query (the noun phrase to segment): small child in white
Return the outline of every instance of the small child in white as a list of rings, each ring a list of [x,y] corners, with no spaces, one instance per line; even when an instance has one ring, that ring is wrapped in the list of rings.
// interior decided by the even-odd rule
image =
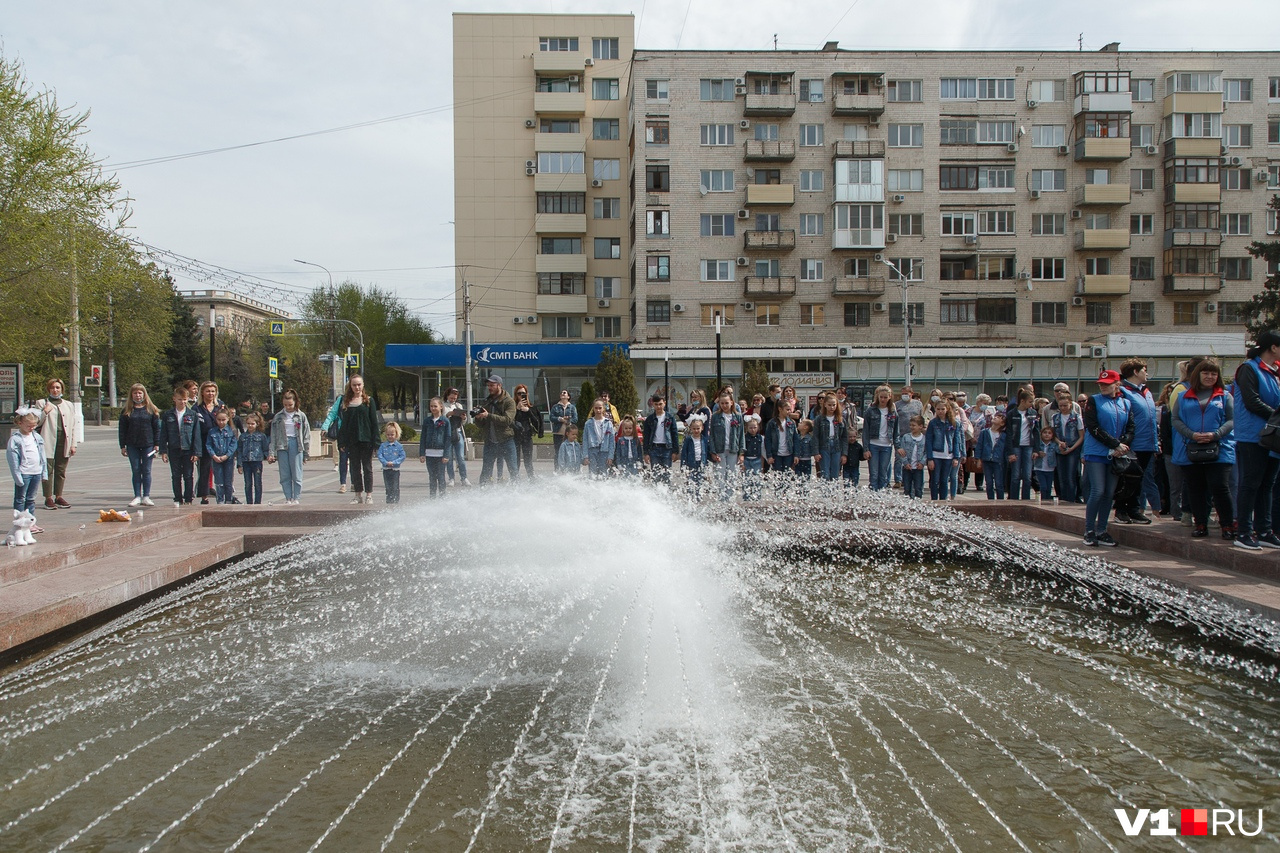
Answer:
[[[389,422],[384,429],[385,440],[379,447],[377,456],[381,464],[387,504],[398,504],[400,499],[400,469],[407,456],[399,440],[401,435],[399,425],[394,422]]]
[[[25,528],[25,535],[44,531],[35,525],[34,514],[35,496],[40,486],[46,465],[45,442],[35,429],[39,416],[31,410],[20,409],[14,418],[18,430],[11,435],[6,448],[6,456],[10,471],[15,484],[13,505],[15,521],[23,513],[31,516],[30,526]]]

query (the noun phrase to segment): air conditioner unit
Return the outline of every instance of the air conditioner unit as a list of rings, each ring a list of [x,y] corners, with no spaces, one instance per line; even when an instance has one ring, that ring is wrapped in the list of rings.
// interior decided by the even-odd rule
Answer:
[[[533,119],[526,119],[524,123],[525,128],[533,129],[536,125],[536,121]]]
[[[978,237],[975,235],[965,235],[965,241],[966,245],[976,245],[978,241]]]
[[[1156,155],[1158,152],[1158,147],[1155,145],[1147,145],[1144,150],[1146,154],[1151,155]]]
[[[1242,165],[1243,161],[1242,157],[1238,156],[1231,156],[1227,158],[1228,165],[1237,167]]]
[[[751,214],[750,210],[745,208],[737,210],[737,218],[740,219],[745,220],[750,218]]]
[[[1255,177],[1256,182],[1261,183],[1267,183],[1269,180],[1269,172],[1266,170],[1260,170],[1256,172]]]
[[[1218,308],[1218,304],[1215,302],[1205,302],[1205,311],[1208,313],[1215,313]]]
[[[885,75],[879,75],[875,78],[874,82],[877,87],[883,87],[885,84]]]
[[[527,315],[525,319],[527,324],[532,324],[536,323],[538,319],[536,315]]]
[[[1107,346],[1098,345],[1089,347],[1090,352],[1089,353],[1090,357],[1099,359],[1107,357]]]
[[[579,75],[570,75],[568,78],[568,82],[572,84],[579,83],[580,79]]]
[[[1007,144],[1007,151],[1010,153],[1016,153],[1019,149],[1018,143],[1011,143],[1013,142]]]
[[[528,159],[530,160],[526,160],[525,167],[527,169],[537,169],[537,161],[533,159]]]
[[[1057,149],[1059,155],[1066,155],[1069,153],[1069,149],[1067,145],[1059,145]]]
[[[743,302],[741,304],[744,310],[749,312],[755,310],[755,304],[752,302]]]
[[[528,167],[527,165],[525,171],[527,176],[533,176],[537,174],[537,169],[534,167]]]
[[[609,308],[611,304],[610,299],[604,298],[597,300],[597,307],[602,309]]]
[[[685,305],[682,303],[672,303],[671,310],[675,313],[683,313],[685,310]]]
[[[906,198],[905,194],[895,194],[892,198],[893,202],[900,203],[905,202]]]
[[[873,256],[873,261],[879,263],[883,262],[885,258],[884,257],[883,253],[875,253]]]
[[[1030,198],[1034,200],[1035,199],[1039,199],[1041,196],[1041,190],[1036,189],[1030,191]]]
[[[592,67],[595,63],[595,59],[592,57],[587,57],[584,61],[584,66],[588,67]]]
[[[1220,154],[1224,156],[1228,154],[1230,149],[1225,143],[1220,146]]]
[[[741,119],[738,126],[742,129],[749,129],[751,125],[750,121],[746,119]]]
[[[869,118],[869,125],[874,127],[880,125],[880,115],[874,115]]]
[[[840,358],[853,358],[853,351],[852,347],[846,346],[840,346],[838,349],[838,354]]]
[[[590,185],[594,188],[599,188],[603,187],[603,180],[599,179],[593,179]]]
[[[513,318],[513,324],[519,325],[524,323],[524,318],[517,316]]]
[[[1021,280],[1030,280],[1031,276],[1029,271],[1022,271],[1017,274],[1017,278]]]
[[[747,89],[745,85],[741,85],[739,86],[735,86],[735,95],[744,95],[747,93]]]
[[[884,302],[872,302],[872,311],[880,313],[887,311],[887,304]]]
[[[747,256],[739,256],[737,259],[737,265],[741,267],[745,267],[749,265],[750,261]]]
[[[1073,296],[1071,300],[1071,305],[1074,307],[1084,307],[1085,303],[1085,300],[1083,296]]]
[[[1073,342],[1063,343],[1063,356],[1069,358],[1079,358],[1088,350],[1081,343]]]
[[[739,77],[734,79],[735,86],[746,86],[746,81],[745,77]]]
[[[1083,215],[1082,209],[1072,209],[1071,214],[1071,219],[1081,219]]]
[[[886,243],[893,243],[897,241],[898,235],[894,233],[888,233],[885,237]]]
[[[583,323],[589,325],[594,323],[594,317],[590,316],[584,316],[583,319]]]
[[[1028,108],[1033,109],[1037,108],[1039,104],[1039,101],[1034,99],[1028,99],[1027,104]]]

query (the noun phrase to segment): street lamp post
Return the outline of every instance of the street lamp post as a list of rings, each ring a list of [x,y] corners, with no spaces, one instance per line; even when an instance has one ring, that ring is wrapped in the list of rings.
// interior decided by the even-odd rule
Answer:
[[[881,258],[881,262],[892,269],[898,275],[902,290],[902,320],[904,328],[904,354],[903,358],[904,368],[904,385],[911,385],[910,329],[908,294],[908,280],[899,267],[889,260]]]
[[[717,393],[719,393],[719,389],[723,387],[722,372],[722,334],[723,318],[720,312],[717,311],[714,316],[716,340],[716,361],[717,383],[716,382]]]

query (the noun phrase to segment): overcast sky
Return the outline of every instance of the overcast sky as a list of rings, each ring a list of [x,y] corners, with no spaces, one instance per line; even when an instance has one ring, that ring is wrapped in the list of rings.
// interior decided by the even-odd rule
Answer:
[[[1127,50],[1274,50],[1280,47],[1280,19],[1275,0],[1242,0],[1221,6],[1201,0],[1080,0],[1055,4],[1003,0],[795,3],[763,0],[574,0],[445,4],[431,0],[369,0],[360,4],[322,0],[222,0],[196,4],[164,0],[31,2],[0,0],[0,52],[23,63],[29,80],[56,92],[61,105],[91,111],[87,145],[108,166],[307,134],[393,117],[407,117],[338,132],[117,170],[135,211],[131,224],[134,238],[187,257],[280,282],[285,292],[299,292],[326,281],[324,273],[291,262],[296,257],[325,265],[336,277],[390,288],[447,337],[453,332],[451,49],[453,11],[633,13],[637,19],[637,48],[771,49],[813,49],[834,38],[846,49],[1075,49],[1082,34],[1085,51],[1117,40]],[[183,289],[209,286],[177,270]],[[280,293],[259,289],[257,296],[278,303]]]

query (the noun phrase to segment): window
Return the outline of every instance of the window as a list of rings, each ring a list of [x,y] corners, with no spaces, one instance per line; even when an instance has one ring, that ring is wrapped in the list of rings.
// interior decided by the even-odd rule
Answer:
[[[1016,274],[1016,259],[1012,257],[994,257],[988,256],[979,258],[976,267],[976,274],[978,279],[987,280],[1002,280],[1013,279]]]
[[[1217,158],[1177,158],[1172,161],[1172,183],[1219,183],[1219,170]],[[1166,165],[1166,183],[1169,178],[1169,170]]]
[[[703,124],[700,128],[700,144],[708,146],[726,146],[734,144],[734,124]]]
[[[1028,89],[1028,99],[1042,102],[1059,102],[1065,100],[1065,83],[1061,80],[1034,80],[1029,82]]]
[[[887,86],[887,102],[922,102],[922,80],[889,80]]]
[[[592,38],[592,58],[599,60],[615,60],[619,58],[619,38]]]
[[[804,147],[816,147],[824,144],[824,126],[820,124],[800,124],[800,145]]]
[[[940,189],[945,191],[966,190],[1001,190],[1014,188],[1015,175],[1013,165],[983,165],[981,166],[941,166],[939,174],[940,180]]]
[[[540,241],[540,254],[582,254],[582,238],[560,237],[543,237]]]
[[[1222,257],[1220,261],[1220,273],[1223,278],[1229,280],[1250,280],[1252,276],[1252,257]]]
[[[1130,233],[1133,235],[1149,235],[1154,234],[1154,216],[1151,214],[1134,214],[1130,216]]]
[[[923,236],[923,214],[889,214],[888,232],[900,236]]]
[[[727,304],[702,304],[701,309],[701,325],[705,327],[711,327],[715,325],[715,317],[719,315],[723,326],[734,326],[736,307],[735,303]]]
[[[620,198],[597,198],[593,200],[593,218],[598,219],[616,219],[620,218]]]
[[[1107,257],[1089,257],[1084,259],[1084,269],[1085,275],[1094,276],[1111,275],[1111,258]]]
[[[669,101],[669,80],[665,79],[648,79],[646,82],[646,99],[654,101]]]
[[[1066,215],[1061,213],[1040,213],[1032,215],[1032,234],[1044,236],[1053,235],[1065,235],[1065,229]]]
[[[581,319],[576,317],[552,316],[543,316],[542,321],[543,325],[542,334],[544,338],[581,338]]]
[[[940,82],[940,99],[965,99],[972,100],[977,98],[977,80],[973,78],[942,78]]]
[[[940,98],[944,100],[1013,100],[1015,93],[1014,78],[942,78],[940,82]]]
[[[592,138],[596,140],[615,140],[619,139],[619,119],[593,119],[593,134]]]
[[[1154,144],[1154,125],[1131,125],[1131,147],[1136,148],[1150,146]]]
[[[1111,229],[1111,214],[1107,213],[1101,213],[1089,212],[1084,214],[1083,219],[1083,223],[1086,230]]]
[[[1268,165],[1267,170],[1268,177],[1267,182],[1267,189],[1273,189],[1280,188],[1280,164],[1272,164]]]
[[[1280,119],[1273,118],[1268,120],[1268,144],[1280,144]]]
[[[1084,171],[1085,183],[1088,185],[1109,185],[1111,182],[1111,170],[1106,168],[1086,168]]]
[[[1280,101],[1280,77],[1270,77],[1268,83],[1268,100],[1273,102],[1276,101]]]
[[[949,324],[1016,324],[1016,300],[1011,298],[979,298],[975,299],[940,299],[940,323]]]
[[[780,305],[757,304],[756,309],[756,326],[780,326]]]
[[[872,83],[871,78],[864,76],[858,77],[845,77],[842,82],[840,87],[844,95],[860,95],[865,96],[870,94]]]
[[[777,169],[769,169],[755,168],[754,184],[759,185],[777,185],[781,183],[781,172]]]
[[[705,237],[710,236],[734,236],[735,215],[731,213],[723,214],[700,214],[700,235]]]
[[[1173,325],[1198,325],[1198,313],[1199,303],[1192,301],[1175,301],[1173,304]]]
[[[801,236],[821,236],[824,232],[824,215],[819,213],[810,213],[800,215],[800,232]]]
[[[824,277],[824,261],[820,259],[802,259],[800,263],[800,279],[808,281],[821,281]]]
[[[646,281],[670,281],[670,257],[665,255],[651,255],[646,258]]]
[[[1065,144],[1066,139],[1065,134],[1066,128],[1062,125],[1033,125],[1031,130],[1032,142],[1032,147],[1057,147]]]
[[[824,190],[824,170],[800,170],[799,175],[799,188],[801,191],[814,192],[819,192]]]
[[[755,230],[775,232],[780,230],[781,224],[779,214],[756,213],[755,218]]]
[[[580,152],[541,152],[538,156],[538,172],[543,173],[563,173],[582,174],[584,169],[584,154]]]
[[[1130,113],[1087,113],[1078,118],[1075,125],[1077,136],[1085,138],[1127,138],[1129,134],[1129,127]]]
[[[974,144],[977,140],[977,120],[963,120],[945,119],[940,122],[940,145],[947,145]]]
[[[617,277],[594,277],[594,292],[597,299],[611,299],[621,295],[620,284],[620,279]]]
[[[1216,72],[1178,72],[1167,75],[1166,80],[1166,94],[1177,92],[1222,92],[1222,87],[1220,74]]]
[[[1065,280],[1065,258],[1033,258],[1031,262],[1031,277],[1036,280]]]
[[[537,196],[537,213],[560,213],[581,214],[585,212],[585,193],[569,193],[539,192]]]
[[[540,122],[539,133],[578,133],[580,130],[580,122],[576,119],[555,119],[543,118]]]
[[[823,102],[824,98],[824,81],[821,79],[801,79],[799,85],[799,97],[802,102],[809,102],[816,103]]]
[[[1222,234],[1237,236],[1240,235],[1251,235],[1251,214],[1245,213],[1226,213],[1221,215]]]
[[[1065,191],[1065,169],[1032,169],[1031,174],[1031,189],[1043,192],[1058,192]]]
[[[618,100],[619,96],[619,83],[618,79],[612,78],[594,78],[592,81],[592,94],[593,100]]]
[[[839,245],[844,248],[868,247],[883,246],[884,206],[880,204],[835,204],[834,209],[834,227],[838,235]]]
[[[821,304],[800,304],[800,326],[821,326],[825,325],[825,305]]]
[[[735,188],[734,177],[734,171],[730,170],[701,170],[700,175],[700,186],[706,188],[708,192],[733,192]]]
[[[704,260],[700,263],[703,281],[734,281],[734,274],[733,270],[734,262],[730,260],[712,259],[714,260]]]
[[[1249,169],[1232,168],[1220,169],[1221,188],[1225,190],[1251,190],[1251,173]]]
[[[1154,175],[1154,169],[1132,169],[1130,172],[1131,189],[1137,191],[1153,190],[1155,178]]]
[[[844,305],[844,327],[865,327],[870,326],[870,304],[865,302],[846,302]]]
[[[576,52],[579,48],[579,40],[575,37],[541,37],[539,41],[539,50],[542,52]]]
[[[593,159],[593,178],[597,180],[618,180],[620,177],[620,159]]]
[[[844,269],[844,273],[846,277],[857,278],[868,278],[870,275],[870,258],[849,258],[845,260]]]
[[[780,127],[777,123],[756,122],[753,126],[753,138],[759,141],[775,141],[779,139]]]
[[[650,324],[670,324],[670,304],[669,300],[651,300],[646,303],[646,322]]]
[[[620,254],[621,242],[620,238],[612,237],[596,237],[594,240],[594,259],[620,259]]]
[[[913,326],[924,326],[924,302],[908,303],[907,309],[908,325]],[[899,302],[890,302],[888,306],[889,312],[889,325],[903,325],[903,305]]]
[[[1102,301],[1091,300],[1086,302],[1086,323],[1092,325],[1110,325],[1112,321],[1111,318],[1111,303]]]
[[[978,99],[983,100],[1013,100],[1015,96],[1015,78],[978,78]]]
[[[888,147],[923,147],[923,124],[888,124]]]
[[[1182,138],[1215,138],[1221,136],[1221,113],[1175,113],[1165,118],[1165,137]]]
[[[1130,302],[1130,326],[1147,326],[1155,324],[1155,303],[1147,301]]]
[[[1273,235],[1280,233],[1280,212],[1273,209],[1267,211],[1267,219],[1266,234]]]
[[[1014,141],[1013,121],[984,121],[978,122],[978,143],[983,144],[1006,144]]]
[[[1154,102],[1154,79],[1133,79],[1131,82],[1132,96],[1132,100],[1136,102]]]
[[[887,192],[919,192],[923,190],[923,169],[917,169],[907,170],[903,169],[890,169],[887,173]]]
[[[700,79],[700,101],[733,101],[735,97],[735,86],[733,78],[727,79]]]
[[[1227,124],[1222,126],[1223,132],[1222,140],[1225,147],[1252,147],[1252,125],[1246,124]]]
[[[901,279],[897,278],[899,272],[910,281],[924,281],[924,264],[922,258],[887,258],[892,267],[891,272],[893,277],[900,282]]]
[[[1063,302],[1032,302],[1032,325],[1065,325],[1067,317],[1067,305]]]
[[[646,234],[651,237],[658,236],[670,236],[670,210],[648,210],[646,213]]]
[[[645,141],[647,145],[661,146],[669,145],[669,122],[665,120],[646,120],[645,127]]]
[[[551,273],[539,273],[537,277],[539,295],[585,295],[585,273],[552,272]]]
[[[976,214],[972,212],[946,212],[941,215],[940,235],[945,236],[953,236],[972,235],[976,234]]]
[[[754,273],[756,277],[763,278],[780,278],[780,259],[772,258],[774,259],[757,259],[754,264]]]
[[[595,317],[595,336],[597,339],[606,338],[616,338],[621,336],[621,317],[615,316],[608,317]]]
[[[1015,221],[1014,210],[987,210],[979,212],[978,219],[979,234],[1006,234],[1011,235],[1015,233]]]
[[[1218,319],[1219,325],[1244,324],[1248,322],[1248,308],[1250,303],[1237,301],[1219,301],[1218,306]]]
[[[1131,257],[1130,262],[1130,278],[1134,280],[1145,281],[1150,281],[1155,279],[1155,257]]]
[[[645,186],[646,192],[668,192],[670,188],[670,167],[665,164],[648,164],[645,168]]]

